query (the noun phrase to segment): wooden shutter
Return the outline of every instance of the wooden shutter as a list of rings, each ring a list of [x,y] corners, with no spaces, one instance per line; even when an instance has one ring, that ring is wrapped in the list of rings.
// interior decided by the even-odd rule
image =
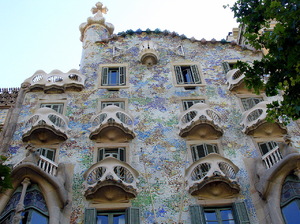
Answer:
[[[246,207],[244,202],[237,202],[233,204],[233,208],[237,217],[236,218],[239,224],[250,224],[250,222],[247,211]]]
[[[175,74],[177,82],[177,84],[184,84],[183,74],[182,73],[181,66],[174,66]]]
[[[125,85],[126,83],[126,67],[119,67],[119,85]]]
[[[107,67],[103,67],[102,70],[102,78],[101,83],[103,86],[108,85],[108,72],[109,68]]]
[[[225,74],[229,71],[231,70],[230,66],[228,62],[222,62],[222,66],[224,74]]]
[[[85,217],[84,220],[84,224],[96,224],[96,220],[97,212],[95,208],[86,208],[85,211],[85,215],[84,213]]]
[[[125,212],[126,214],[126,224],[140,224],[140,213],[139,208],[131,207],[129,208],[127,208]]]
[[[190,205],[189,208],[190,213],[191,217],[191,224],[204,224],[206,223],[205,220],[203,208],[201,205]]]
[[[197,65],[191,65],[190,68],[191,66],[191,70],[195,85],[196,84],[200,84],[201,82],[200,75]]]

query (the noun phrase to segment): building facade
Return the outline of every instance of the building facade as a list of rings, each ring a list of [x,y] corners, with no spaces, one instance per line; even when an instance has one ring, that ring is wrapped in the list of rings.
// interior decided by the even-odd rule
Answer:
[[[82,46],[82,57],[79,70],[73,69],[65,73],[55,69],[48,74],[40,70],[24,81],[18,93],[17,99],[10,105],[11,109],[0,102],[2,128],[1,133],[1,152],[9,157],[7,164],[12,166],[13,189],[4,190],[0,196],[0,223],[52,223],[89,223],[147,224],[160,223],[168,224],[227,223],[290,223],[300,217],[300,180],[299,127],[296,122],[284,125],[279,122],[271,123],[266,121],[267,103],[273,100],[263,94],[257,95],[245,87],[243,74],[233,66],[239,60],[250,62],[262,58],[262,53],[237,45],[234,37],[230,37],[232,41],[198,40],[174,32],[155,30],[129,30],[116,35],[112,24],[106,22],[103,15],[107,10],[100,2],[92,10],[94,16],[89,17],[80,27]]]

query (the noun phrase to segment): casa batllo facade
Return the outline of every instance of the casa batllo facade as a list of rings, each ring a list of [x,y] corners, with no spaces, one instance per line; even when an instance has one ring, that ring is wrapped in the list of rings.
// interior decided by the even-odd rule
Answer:
[[[271,123],[266,122],[266,104],[272,100],[263,93],[256,95],[245,87],[243,74],[233,66],[239,60],[250,62],[261,58],[262,53],[238,45],[234,34],[222,41],[188,38],[174,32],[155,30],[129,30],[116,35],[112,24],[106,22],[103,16],[107,10],[100,2],[92,10],[93,14],[80,27],[82,46],[82,57],[79,70],[73,69],[67,72],[55,70],[49,73],[40,70],[24,81],[20,89],[2,89],[0,94],[1,150],[9,158],[7,162],[12,168],[13,189],[4,190],[0,196],[0,223],[73,223],[162,224],[239,223],[243,224],[270,223],[291,223],[300,217],[300,181],[299,126],[295,122],[285,126],[279,122]]]

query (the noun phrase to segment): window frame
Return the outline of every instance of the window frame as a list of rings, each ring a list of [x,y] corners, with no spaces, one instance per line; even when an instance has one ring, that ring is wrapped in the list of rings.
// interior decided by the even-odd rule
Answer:
[[[271,142],[271,141],[275,142],[279,145],[280,143],[284,142],[283,138],[279,137],[275,138],[277,137],[269,138],[253,138],[252,136],[252,140],[257,152],[260,157],[264,156],[263,155],[262,153],[259,145],[262,143]]]
[[[187,143],[187,147],[188,157],[190,162],[193,163],[199,160],[199,159],[194,161],[194,159],[192,151],[192,146],[205,144],[216,145],[218,150],[218,154],[222,156],[224,156],[223,150],[221,146],[220,140],[218,139],[214,140],[192,140],[185,142]],[[206,158],[204,157],[203,157],[201,158]]]
[[[37,105],[37,108],[35,109],[39,109],[43,107],[41,106],[47,104],[49,105],[54,104],[52,105],[63,104],[62,113],[56,112],[62,115],[65,115],[66,111],[67,100],[58,99],[56,100],[46,99],[48,100],[40,99]]]
[[[111,210],[101,210],[94,208],[85,208],[84,216],[85,214],[84,220],[84,224],[96,224],[97,222],[97,215],[103,213],[117,213],[124,212],[125,216],[125,224],[140,224],[140,212],[139,208],[133,207],[126,207],[123,209]]]
[[[243,113],[244,112],[248,110],[245,110],[242,100],[242,99],[251,98],[262,98],[262,101],[265,101],[266,99],[266,98],[265,94],[258,95],[252,94],[239,94],[237,95],[238,99],[238,102],[240,107]]]
[[[98,159],[98,155],[99,149],[104,148],[110,149],[119,148],[124,148],[124,152],[125,162],[129,164],[130,164],[130,148],[129,143],[113,143],[115,144],[109,143],[99,143],[95,145],[95,149],[93,155],[93,162],[94,164],[99,162]]]
[[[186,87],[188,88],[200,86],[204,86],[206,85],[205,80],[203,75],[201,65],[200,67],[199,63],[193,62],[180,62],[176,63],[171,63],[171,68],[173,76],[173,80],[174,86],[179,87]],[[197,81],[193,80],[195,81],[192,83],[181,83],[180,80],[178,82],[178,76],[181,75],[176,72],[178,71],[177,68],[180,67],[191,67],[191,71],[196,70],[198,74],[198,77],[197,77],[200,81],[198,84]],[[192,66],[195,66],[194,69],[192,69]],[[194,76],[194,73],[192,73],[192,76]],[[183,77],[180,78],[183,79]],[[194,78],[195,80],[195,77]]]
[[[97,110],[98,112],[102,111],[103,107],[102,109],[102,104],[105,103],[111,103],[118,102],[122,103],[120,102],[124,103],[124,108],[122,108],[126,113],[128,110],[128,99],[124,98],[108,98],[106,99],[102,99],[98,101],[98,106]]]
[[[126,162],[126,148],[124,147],[102,147],[97,149],[97,162],[99,162],[103,160],[109,156],[105,156],[106,154],[110,155],[108,154],[117,154],[117,157],[113,156],[115,158],[123,162]],[[105,153],[106,149],[107,150],[115,150],[118,152],[111,153],[107,153],[107,152]],[[103,158],[101,159],[99,158],[101,154],[101,151],[103,151],[102,156]],[[123,157],[123,160],[121,160],[121,157]]]
[[[234,65],[236,64],[238,60],[223,60],[221,63],[222,70],[224,74],[227,74],[229,71],[234,69]]]
[[[50,150],[54,151],[54,160],[52,160],[47,157],[43,155],[43,156],[52,161],[56,163],[57,163],[59,156],[59,152],[57,151],[59,151],[56,147],[44,145],[41,147],[37,147],[36,150],[38,151],[40,149],[46,149],[47,151],[49,150],[50,152]],[[41,152],[40,154],[42,155]]]
[[[194,101],[198,100],[202,101],[201,100],[205,101],[206,105],[207,103],[207,97],[205,96],[199,96],[195,97],[181,97],[179,98],[180,104],[180,111],[182,112],[186,110],[184,107],[184,101]]]
[[[129,79],[128,64],[103,64],[99,66],[98,79],[98,88],[102,88],[110,90],[116,90],[124,88],[128,88]],[[123,84],[113,85],[109,85],[108,81],[107,84],[103,84],[103,80],[106,79],[110,79],[109,78],[108,72],[106,75],[106,70],[109,71],[109,69],[116,69],[114,68],[118,68],[119,72],[119,80],[121,79],[120,74],[121,68],[124,70],[123,73],[125,77],[123,77]],[[103,77],[107,75],[107,78],[105,77]]]

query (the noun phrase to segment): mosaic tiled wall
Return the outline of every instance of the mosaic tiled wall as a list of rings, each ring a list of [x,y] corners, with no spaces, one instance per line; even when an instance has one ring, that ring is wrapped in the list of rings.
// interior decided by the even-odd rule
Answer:
[[[128,98],[128,112],[134,117],[134,131],[137,137],[130,142],[129,153],[130,157],[128,162],[140,173],[138,188],[139,192],[137,198],[132,201],[132,205],[141,208],[141,221],[145,224],[153,224],[155,219],[158,223],[168,224],[181,222],[190,224],[190,216],[188,210],[189,205],[196,204],[197,199],[189,195],[184,186],[184,171],[191,163],[191,158],[188,158],[186,141],[178,135],[179,131],[178,125],[179,121],[178,117],[181,112],[181,97],[206,97],[208,105],[222,115],[222,126],[224,133],[220,139],[221,149],[225,157],[229,159],[240,168],[238,175],[241,192],[237,200],[242,200],[246,202],[252,223],[257,223],[256,216],[249,189],[248,176],[242,158],[259,157],[251,138],[242,133],[240,124],[242,112],[238,98],[227,89],[226,80],[220,63],[224,60],[247,60],[251,61],[260,57],[258,53],[254,53],[229,44],[215,43],[202,44],[178,37],[173,37],[169,35],[141,33],[105,43],[84,42],[81,66],[81,72],[87,77],[85,89],[80,92],[71,92],[57,95],[57,99],[67,99],[65,115],[69,118],[70,138],[58,146],[59,152],[59,162],[75,163],[73,183],[73,190],[71,223],[82,223],[84,209],[88,204],[83,195],[83,174],[93,163],[94,152],[97,148],[95,142],[89,139],[91,123],[90,118],[98,112],[100,99],[115,98]],[[98,81],[99,65],[110,63],[128,63],[129,87],[118,91],[110,91],[98,88]],[[13,163],[21,159],[25,154],[25,144],[21,141],[22,132],[26,121],[38,107],[39,99],[47,98],[47,94],[37,92],[26,94],[17,129],[9,152],[14,156],[11,162]],[[193,62],[200,65],[206,85],[199,87],[193,90],[186,90],[181,87],[175,87],[171,67],[172,62]],[[158,64],[149,68],[139,62],[139,44],[146,40],[151,40],[158,46],[159,58]],[[179,45],[183,45],[185,52],[185,57],[178,55],[176,50]],[[294,125],[290,125],[291,133],[296,141],[297,130]],[[113,45],[119,49],[119,56],[113,58],[112,51]],[[51,96],[52,100],[55,94]]]

